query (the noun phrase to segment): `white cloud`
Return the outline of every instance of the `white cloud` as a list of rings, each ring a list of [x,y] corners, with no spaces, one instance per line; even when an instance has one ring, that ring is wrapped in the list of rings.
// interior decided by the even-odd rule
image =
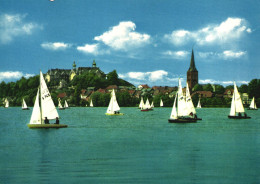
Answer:
[[[229,85],[233,85],[234,81],[220,81],[212,79],[202,79],[204,80],[199,80],[199,84],[217,84],[226,85],[224,86]],[[237,84],[247,84],[250,82],[248,81],[236,81]]]
[[[162,80],[165,76],[169,75],[167,74],[169,73],[163,70],[156,70],[158,71],[148,72],[147,73],[148,77],[149,75],[149,80],[153,82],[155,81]]]
[[[211,57],[222,59],[228,60],[229,59],[238,59],[242,57],[246,56],[247,52],[245,51],[237,51],[227,50],[220,53],[214,52],[198,52],[199,57],[202,58],[213,58]]]
[[[200,45],[205,45],[214,43],[215,44],[220,44],[228,42],[234,40],[240,39],[241,36],[246,33],[252,33],[251,28],[247,27],[247,22],[245,19],[239,18],[229,18],[217,25],[209,25],[201,29],[195,31],[181,30],[174,30],[171,34],[167,34],[163,37],[175,45],[184,45],[188,43],[189,42],[195,42]]]
[[[99,44],[86,44],[83,46],[79,46],[78,45],[77,50],[82,52],[86,54],[100,55],[104,54],[108,54],[110,53],[109,50],[100,49],[100,48]]]
[[[71,47],[72,45],[67,43],[61,42],[44,42],[46,43],[42,43],[41,46],[43,48],[49,50],[64,50]]]
[[[136,85],[141,84],[158,85],[176,86],[178,81],[178,77],[173,76],[168,73],[167,71],[161,70],[155,70],[157,71],[145,72],[130,72],[123,74],[119,74],[119,77],[125,79],[130,82]]]
[[[25,22],[26,15],[24,13],[23,15],[19,14],[3,14],[1,15],[0,16],[0,43],[5,44],[12,42],[14,38],[19,36],[26,35],[31,35],[35,29],[41,28],[43,27],[35,23],[29,22]]]
[[[247,53],[244,51],[235,52],[230,50],[227,50],[223,52],[223,57],[228,59],[229,58],[239,58],[245,55]]]
[[[142,34],[135,31],[136,27],[135,23],[134,23],[130,21],[125,21],[127,22],[120,22],[119,25],[113,27],[108,31],[99,36],[95,36],[94,40],[101,42],[115,50],[121,50],[125,51],[136,48],[142,47],[150,43],[150,35],[146,34]]]
[[[162,55],[172,57],[170,58],[178,59],[182,59],[187,57],[190,53],[191,52],[183,51],[173,51],[167,50],[169,51],[162,52]]]
[[[27,78],[34,76],[33,74],[23,74],[22,72],[18,71],[7,71],[3,72],[0,72],[0,81],[7,80],[13,80],[20,79],[23,75],[26,79]]]

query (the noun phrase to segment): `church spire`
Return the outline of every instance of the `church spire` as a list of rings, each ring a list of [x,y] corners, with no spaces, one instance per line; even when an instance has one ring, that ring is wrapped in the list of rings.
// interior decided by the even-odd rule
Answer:
[[[197,71],[195,64],[194,55],[193,49],[192,48],[192,53],[190,62],[190,66],[188,71]]]

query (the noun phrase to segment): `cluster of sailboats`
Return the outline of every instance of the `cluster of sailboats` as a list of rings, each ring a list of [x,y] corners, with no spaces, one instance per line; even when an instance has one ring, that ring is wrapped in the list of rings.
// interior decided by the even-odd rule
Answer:
[[[40,86],[37,93],[31,117],[30,121],[28,125],[29,128],[64,128],[68,126],[64,124],[59,124],[59,115],[50,94],[43,76],[42,72],[40,72]],[[194,123],[198,120],[203,120],[197,117],[195,108],[193,104],[189,89],[188,82],[186,85],[186,93],[184,96],[182,88],[181,81],[179,78],[178,90],[175,97],[170,117],[168,120],[169,123]],[[230,113],[227,118],[238,119],[247,119],[251,118],[245,112],[242,101],[235,82],[234,83],[234,90],[232,98]],[[110,116],[125,115],[122,113],[120,113],[120,108],[116,99],[114,88],[111,93],[111,98],[107,110],[105,114]],[[143,111],[150,111],[154,109],[153,101],[150,105],[148,97],[145,104],[142,96],[139,107]],[[257,110],[256,104],[254,98],[253,98],[250,105],[248,109],[251,110]],[[61,100],[59,99],[58,109],[62,109],[69,108],[67,101],[64,102],[64,108],[61,104]],[[23,98],[22,107],[23,110],[29,110]],[[56,120],[56,124],[52,124],[46,123],[46,120]],[[9,106],[9,102],[7,98],[5,100],[5,107],[8,108]],[[200,98],[196,107],[201,109]],[[163,102],[160,98],[160,107],[163,107]],[[90,107],[93,107],[93,103],[91,98]]]
[[[170,117],[168,120],[169,123],[193,123],[197,121],[198,120],[202,120],[202,119],[197,117],[195,108],[193,104],[189,90],[188,82],[186,85],[186,96],[184,96],[182,89],[181,80],[179,79],[178,91],[177,92],[175,96],[174,102]]]
[[[62,106],[61,101],[62,100],[58,99],[58,109],[61,110],[68,109],[69,107],[67,102],[65,99],[64,106]]]

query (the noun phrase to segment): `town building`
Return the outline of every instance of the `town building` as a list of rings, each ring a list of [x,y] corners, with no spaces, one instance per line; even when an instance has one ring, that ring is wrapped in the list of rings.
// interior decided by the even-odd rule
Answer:
[[[193,49],[192,48],[192,53],[190,62],[190,66],[187,72],[187,82],[189,86],[190,90],[191,91],[193,87],[197,84],[198,84],[198,70],[196,69],[194,55]]]
[[[99,67],[96,66],[96,64],[95,60],[93,60],[92,67],[78,67],[77,69],[75,61],[73,62],[72,69],[52,69],[48,70],[45,76],[46,81],[49,82],[54,81],[56,85],[60,86],[59,87],[59,88],[66,87],[69,82],[72,81],[75,76],[90,73],[92,73],[100,77],[104,77],[107,75],[102,71],[101,71]]]

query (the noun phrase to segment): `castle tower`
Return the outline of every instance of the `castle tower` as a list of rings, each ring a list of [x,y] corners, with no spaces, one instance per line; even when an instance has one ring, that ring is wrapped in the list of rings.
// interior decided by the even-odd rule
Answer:
[[[96,67],[96,63],[94,59],[92,65],[93,68]]]
[[[193,50],[192,48],[192,53],[190,62],[190,66],[187,72],[187,82],[189,86],[189,87],[191,91],[193,87],[197,84],[198,84],[198,70],[196,69]]]

